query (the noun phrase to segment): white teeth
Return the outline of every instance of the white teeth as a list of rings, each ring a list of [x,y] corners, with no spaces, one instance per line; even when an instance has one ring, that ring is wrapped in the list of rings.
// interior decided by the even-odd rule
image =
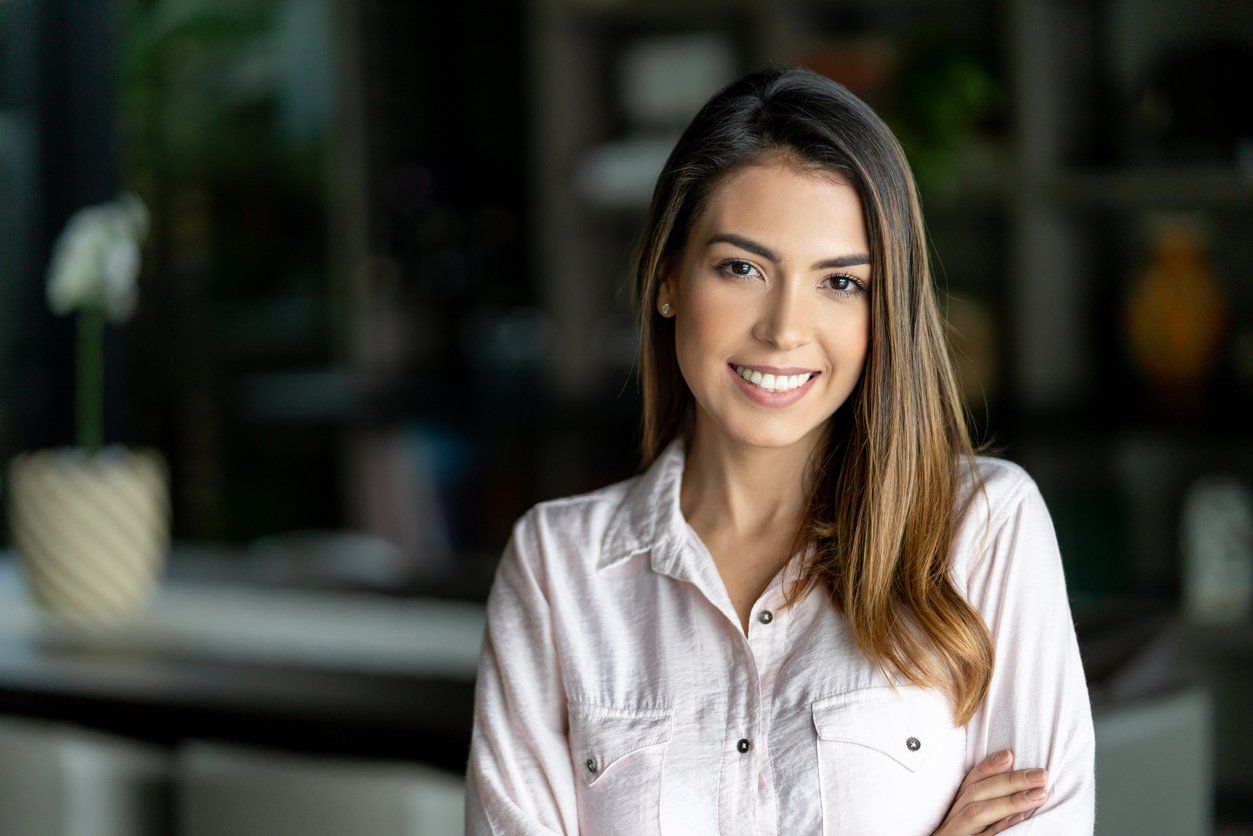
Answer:
[[[770,374],[763,374],[758,371],[748,369],[742,366],[738,366],[734,368],[741,377],[767,391],[787,391],[797,388],[805,383],[812,377],[812,373],[800,374],[787,376],[783,375],[777,376]]]

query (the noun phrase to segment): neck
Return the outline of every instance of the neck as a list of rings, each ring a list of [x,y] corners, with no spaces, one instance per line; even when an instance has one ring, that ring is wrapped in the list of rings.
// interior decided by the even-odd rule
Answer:
[[[702,431],[711,424],[706,415],[698,418],[686,458],[681,489],[680,504],[685,518],[699,531],[717,530],[736,539],[753,539],[773,533],[794,531],[804,511],[813,452],[825,440],[825,425],[788,447],[771,448],[748,445],[722,434]]]

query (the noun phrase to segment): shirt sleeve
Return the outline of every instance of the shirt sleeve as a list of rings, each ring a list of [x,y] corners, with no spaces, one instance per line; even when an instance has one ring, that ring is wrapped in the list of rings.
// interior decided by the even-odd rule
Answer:
[[[538,836],[542,834],[578,834],[574,778],[566,734],[566,701],[549,603],[536,571],[541,553],[534,508],[517,521],[499,563],[487,603],[485,630],[477,676],[472,736],[467,768],[465,814],[467,836]]]
[[[1015,751],[1013,769],[1047,768],[1049,797],[1022,822],[1004,832],[1043,835],[1093,834],[1095,810],[1095,740],[1089,695],[1068,599],[1058,542],[1048,510],[1035,482],[1026,477],[1015,502],[968,574],[968,598],[986,621],[995,647],[995,667],[986,699],[967,727],[967,763],[972,766],[991,752],[1008,747]]]

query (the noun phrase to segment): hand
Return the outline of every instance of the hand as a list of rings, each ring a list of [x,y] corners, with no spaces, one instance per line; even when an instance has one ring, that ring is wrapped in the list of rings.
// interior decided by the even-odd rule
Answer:
[[[995,762],[996,753],[991,754],[972,769],[959,788],[954,801],[943,823],[933,836],[983,836],[998,833],[1023,820],[1027,812],[1043,803],[1047,796],[1047,791],[1044,787],[1048,777],[1046,771],[1041,769],[1008,771],[1013,761],[1013,751],[1004,750],[1008,755],[1003,764]],[[1029,798],[1027,793],[1037,790],[1042,794],[1036,799]]]

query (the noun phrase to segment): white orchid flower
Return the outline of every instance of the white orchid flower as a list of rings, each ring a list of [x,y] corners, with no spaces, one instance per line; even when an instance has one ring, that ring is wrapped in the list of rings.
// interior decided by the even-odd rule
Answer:
[[[62,315],[78,309],[93,308],[103,310],[108,319],[115,322],[125,321],[133,313],[138,297],[137,281],[141,263],[141,245],[148,233],[149,215],[142,201],[133,194],[125,194],[117,201],[83,208],[72,216],[56,242],[48,273],[47,296],[51,310]]]

